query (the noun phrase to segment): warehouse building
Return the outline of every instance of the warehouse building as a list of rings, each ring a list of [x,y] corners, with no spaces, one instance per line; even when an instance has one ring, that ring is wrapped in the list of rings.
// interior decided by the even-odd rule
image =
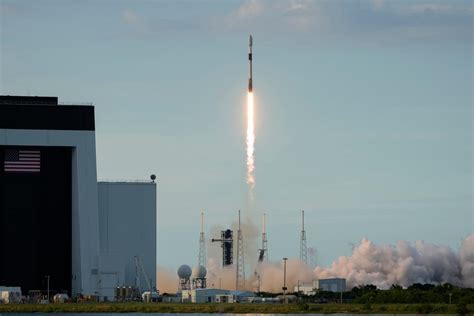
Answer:
[[[150,284],[156,287],[156,184],[151,181],[147,183],[97,183],[94,106],[90,105],[60,105],[56,97],[0,96],[0,240],[3,248],[0,254],[0,286],[20,286],[24,295],[31,290],[46,290],[46,277],[52,291],[63,292],[73,295],[95,295],[102,298],[113,299],[111,288],[121,285],[135,285],[135,266],[137,261],[143,267],[139,280],[142,286]]]

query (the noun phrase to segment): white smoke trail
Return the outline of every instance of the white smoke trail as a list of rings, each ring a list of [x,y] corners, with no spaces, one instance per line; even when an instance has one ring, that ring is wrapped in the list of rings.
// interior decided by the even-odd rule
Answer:
[[[249,197],[250,201],[254,201],[255,176],[254,172],[255,170],[255,136],[254,113],[254,97],[252,92],[248,92],[247,101],[247,120],[246,143],[246,149],[247,159],[246,163],[247,167],[247,175],[246,179],[248,186],[249,193]]]

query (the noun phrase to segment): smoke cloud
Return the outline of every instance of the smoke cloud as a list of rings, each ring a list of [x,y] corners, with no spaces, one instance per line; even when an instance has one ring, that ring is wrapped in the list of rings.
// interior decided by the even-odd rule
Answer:
[[[157,268],[157,287],[161,294],[162,293],[176,293],[178,289],[178,285],[179,281],[177,275],[177,271],[176,271],[159,266]]]
[[[384,289],[388,288],[393,284],[398,284],[405,287],[415,283],[427,283],[440,284],[446,282],[460,286],[469,286],[470,282],[462,276],[462,272],[468,265],[473,263],[472,245],[464,245],[458,254],[448,247],[430,244],[423,241],[418,241],[413,245],[405,241],[400,241],[395,245],[377,245],[367,239],[363,239],[354,249],[352,255],[340,257],[328,268],[318,267],[313,271],[317,278],[340,277],[346,278],[347,285],[350,287],[362,284],[373,284]],[[473,235],[466,239],[465,244],[470,240],[474,240]],[[472,276],[472,265],[470,270],[465,273]],[[471,255],[459,255],[465,252]],[[464,263],[461,257],[466,258]]]
[[[474,233],[467,238],[463,242],[460,252],[461,275],[465,286],[466,287],[474,288]]]
[[[341,256],[328,267],[319,267],[313,268],[297,259],[289,259],[287,263],[287,272],[286,285],[290,291],[299,282],[308,283],[315,279],[337,277],[345,278],[348,289],[358,285],[373,284],[382,289],[388,289],[393,283],[406,287],[414,283],[423,283],[440,284],[448,282],[457,286],[474,288],[474,234],[470,234],[462,243],[458,252],[446,246],[432,244],[422,241],[417,241],[413,244],[406,241],[400,241],[393,245],[378,245],[369,240],[364,238],[354,248],[351,256]],[[259,285],[261,291],[272,292],[281,292],[283,284],[283,262],[270,262],[259,265],[255,270],[260,277],[259,282],[255,274],[247,275],[246,282],[246,289],[256,291]],[[224,269],[220,266],[220,252],[216,251],[208,261],[208,287],[221,287],[227,289],[235,289],[235,267],[231,266]],[[158,283],[160,291],[176,292],[178,282],[176,273],[164,269],[158,270]],[[253,225],[249,225],[252,231],[257,229]],[[215,227],[215,233],[220,232],[220,228]],[[249,239],[255,241],[255,237]]]

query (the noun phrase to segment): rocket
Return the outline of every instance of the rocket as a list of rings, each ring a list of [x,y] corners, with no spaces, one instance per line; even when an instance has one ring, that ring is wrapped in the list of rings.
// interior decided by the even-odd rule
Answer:
[[[252,35],[249,35],[249,43],[248,41],[249,49],[248,57],[249,61],[249,73],[248,88],[248,92],[252,92],[253,88],[252,77],[252,52],[253,40]]]

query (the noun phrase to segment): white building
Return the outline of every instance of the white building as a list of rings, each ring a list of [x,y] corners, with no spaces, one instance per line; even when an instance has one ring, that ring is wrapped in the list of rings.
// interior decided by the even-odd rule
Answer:
[[[256,297],[255,293],[248,291],[236,291],[220,289],[205,288],[205,289],[182,290],[181,294],[182,296],[182,302],[201,303],[223,303],[246,302],[250,302],[252,298]]]
[[[181,294],[182,298],[182,302],[199,303],[212,303],[216,302],[216,296],[229,295],[231,291],[220,289],[216,289],[204,288],[202,289],[182,290]]]

